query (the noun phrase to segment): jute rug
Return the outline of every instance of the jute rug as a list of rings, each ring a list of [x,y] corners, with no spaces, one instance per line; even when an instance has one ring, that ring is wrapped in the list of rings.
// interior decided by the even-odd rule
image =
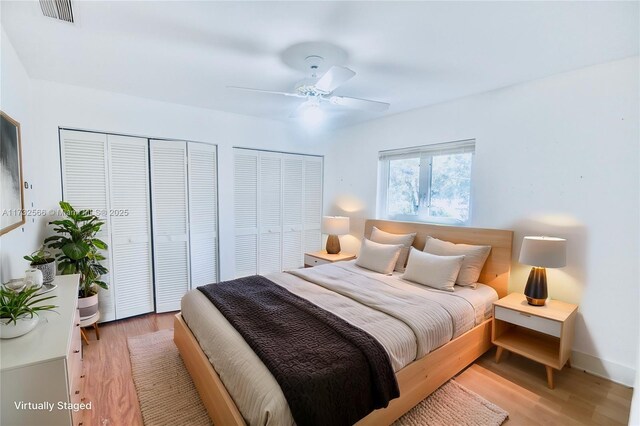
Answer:
[[[128,343],[134,379],[145,425],[150,426],[181,425],[190,426],[211,425],[209,418],[186,369],[173,342],[173,330],[164,330],[136,337],[129,338]],[[449,381],[393,424],[397,426],[499,426],[509,417],[507,412],[453,381]]]

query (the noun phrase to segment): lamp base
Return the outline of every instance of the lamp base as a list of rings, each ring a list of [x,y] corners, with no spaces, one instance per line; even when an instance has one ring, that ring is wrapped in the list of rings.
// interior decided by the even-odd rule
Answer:
[[[528,297],[526,297],[528,304],[534,306],[544,306],[546,303],[546,299],[536,299]]]
[[[336,254],[340,253],[341,250],[340,243],[339,239],[337,235],[329,235],[327,239],[326,246],[326,250],[328,254]]]
[[[548,295],[547,290],[546,269],[542,267],[533,267],[530,272],[524,292],[524,294],[529,304],[535,306],[544,306]]]

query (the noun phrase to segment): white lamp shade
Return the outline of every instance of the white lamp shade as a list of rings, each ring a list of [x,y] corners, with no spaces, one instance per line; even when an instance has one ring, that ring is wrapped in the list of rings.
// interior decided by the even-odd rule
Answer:
[[[344,235],[349,233],[349,217],[331,216],[324,216],[322,219],[322,231],[324,234],[335,235]]]
[[[542,236],[527,236],[524,237],[520,253],[519,262],[525,264],[538,267],[553,268],[558,268],[566,266],[566,239]]]

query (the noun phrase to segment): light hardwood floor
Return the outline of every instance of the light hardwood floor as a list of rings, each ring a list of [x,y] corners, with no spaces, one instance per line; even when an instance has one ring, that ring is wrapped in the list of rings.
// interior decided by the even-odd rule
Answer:
[[[92,402],[92,410],[85,410],[83,421],[83,426],[105,426],[120,425],[135,426],[143,423],[132,375],[127,344],[127,338],[173,327],[173,317],[175,313],[150,314],[100,325],[100,341],[96,340],[95,335],[91,330],[87,329],[87,335],[90,343],[83,348],[85,382],[83,392],[86,402]]]
[[[508,411],[511,417],[504,425],[626,425],[628,420],[632,389],[588,374],[576,369],[566,368],[556,375],[556,389],[547,389],[544,366],[515,355],[505,356],[499,365],[494,362],[493,349],[455,378],[459,383]],[[93,331],[88,331],[90,344],[84,346],[85,384],[84,388],[85,402],[92,401],[93,409],[84,413],[84,426],[142,425],[142,419],[132,377],[126,338],[173,327],[173,313],[162,314],[151,314],[105,324],[100,327],[101,341],[96,341]]]

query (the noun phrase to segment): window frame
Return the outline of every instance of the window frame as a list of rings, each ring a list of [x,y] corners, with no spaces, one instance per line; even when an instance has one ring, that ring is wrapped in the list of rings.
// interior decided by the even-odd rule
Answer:
[[[475,139],[464,140],[397,149],[380,151],[378,160],[377,217],[389,220],[454,225],[468,225],[472,219],[473,183],[475,148]],[[468,216],[466,221],[448,217],[431,216],[420,211],[424,208],[429,209],[431,204],[432,188],[432,170],[433,158],[437,156],[457,154],[471,153],[472,157],[470,174],[469,207]],[[390,172],[390,162],[395,159],[420,158],[420,171],[418,189],[419,206],[417,215],[397,214],[388,214],[388,195]],[[423,203],[427,203],[427,207],[422,207]]]

